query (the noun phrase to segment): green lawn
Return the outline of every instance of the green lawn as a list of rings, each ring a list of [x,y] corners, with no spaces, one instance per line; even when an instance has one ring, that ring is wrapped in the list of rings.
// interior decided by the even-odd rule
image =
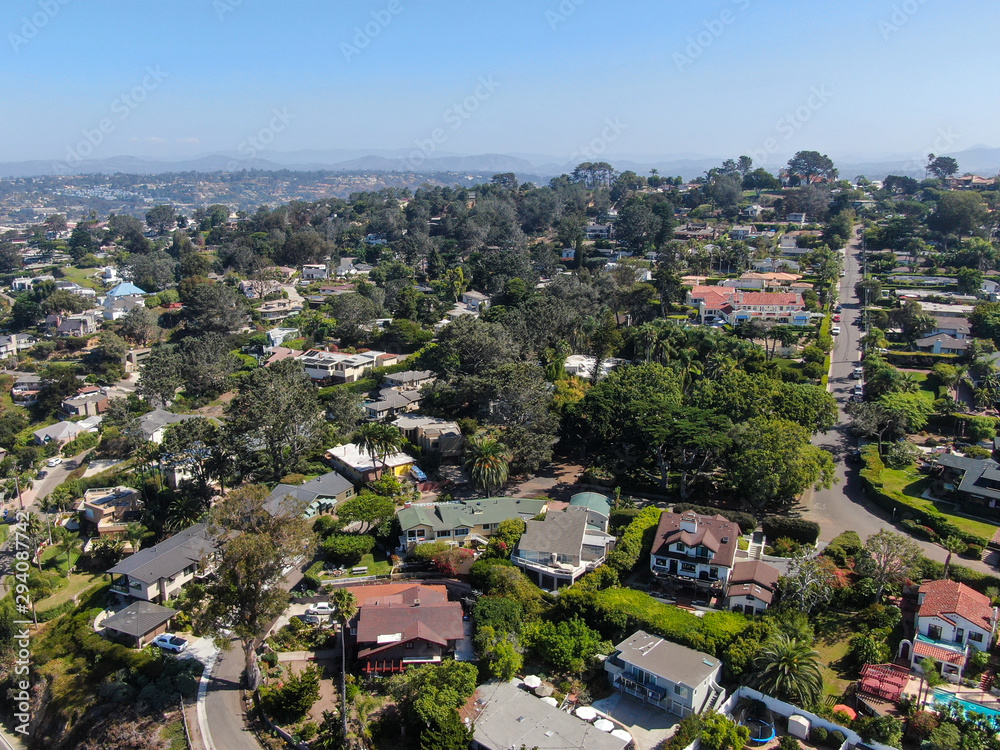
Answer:
[[[162,728],[160,732],[161,738],[169,742],[169,750],[186,750],[189,748],[183,723],[183,717],[178,713],[177,718]]]
[[[103,582],[104,574],[98,573],[72,573],[69,577],[68,584],[50,596],[35,603],[37,610],[42,611],[55,607],[73,599],[78,595],[92,587]]]
[[[362,557],[361,561],[352,567],[367,567],[368,569],[364,575],[381,575],[391,573],[391,564],[388,560],[384,552],[377,549],[374,553],[367,554]],[[350,569],[348,569],[347,577],[350,577]]]
[[[43,568],[55,570],[64,575],[67,569],[67,563],[65,555],[59,549],[56,545],[50,545],[41,553],[40,558]],[[79,557],[79,551],[72,552],[72,562],[75,564]]]
[[[99,273],[99,269],[81,269],[70,266],[61,267],[61,271],[64,279],[74,282],[83,287],[101,290],[102,286],[98,282],[94,276],[95,273]]]
[[[929,376],[929,372],[917,372],[909,371],[906,373],[914,378],[919,383],[919,388],[915,393],[922,399],[931,404],[938,398],[937,388],[928,384],[927,381]]]
[[[815,619],[816,640],[813,648],[820,654],[822,665],[821,669],[824,686],[824,695],[839,698],[843,695],[854,677],[844,666],[842,661],[849,648],[849,640],[854,631],[851,622],[851,618],[840,613],[828,612],[820,612]]]
[[[935,502],[921,497],[921,494],[930,486],[930,479],[920,473],[913,467],[901,471],[887,468],[882,471],[882,478],[886,492],[898,492],[907,496],[909,504],[918,509],[928,512],[937,512],[947,516],[949,521],[963,531],[988,539],[992,538],[997,529],[997,525],[955,514],[954,506],[948,503]]]

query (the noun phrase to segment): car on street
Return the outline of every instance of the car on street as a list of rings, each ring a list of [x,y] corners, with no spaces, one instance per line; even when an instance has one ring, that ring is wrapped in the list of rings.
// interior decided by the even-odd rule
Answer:
[[[842,311],[842,305],[838,303],[835,308],[835,312],[837,313],[841,313]]]
[[[852,378],[858,380],[862,379],[864,374],[864,368],[859,366],[853,369],[852,374]]]
[[[176,653],[181,653],[187,648],[189,644],[187,640],[173,634],[165,633],[158,636],[153,640],[153,644],[164,650]]]
[[[852,447],[847,450],[847,458],[849,461],[856,462],[861,460],[861,449],[856,447]]]
[[[47,471],[43,469],[38,472],[36,476],[36,479],[43,479],[48,475]]]
[[[863,395],[857,394],[856,393],[851,396],[849,400],[852,402],[858,403],[863,402]]]
[[[841,330],[839,325],[833,325],[831,329],[831,334],[835,336],[840,334]]]
[[[320,602],[310,605],[307,609],[305,614],[310,615],[327,616],[334,614],[335,610],[330,604],[329,602]]]
[[[835,314],[833,317],[833,321],[838,323],[841,322],[841,317],[839,314]]]
[[[60,457],[55,457],[47,460],[47,467],[55,467],[61,464],[64,460]]]

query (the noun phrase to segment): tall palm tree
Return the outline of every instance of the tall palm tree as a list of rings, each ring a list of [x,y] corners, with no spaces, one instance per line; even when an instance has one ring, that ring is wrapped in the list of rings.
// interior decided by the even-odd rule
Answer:
[[[164,524],[164,529],[173,532],[182,530],[198,522],[201,518],[205,511],[205,506],[201,499],[192,494],[185,494],[175,498],[169,506]]]
[[[774,637],[754,661],[755,673],[752,678],[753,686],[765,693],[781,700],[786,700],[805,708],[816,703],[822,695],[823,683],[820,667],[820,655],[805,641],[781,633]]]
[[[345,631],[349,623],[357,613],[358,607],[355,595],[348,588],[339,588],[334,591],[330,598],[330,603],[334,611],[334,617],[339,624],[339,645],[341,658],[340,691],[342,706],[341,710],[343,739],[346,745],[347,737],[347,727],[348,707],[346,693],[346,666],[345,643]]]
[[[374,468],[380,460],[383,464],[381,474],[386,470],[385,461],[387,456],[400,450],[403,443],[403,437],[399,429],[391,425],[373,422],[362,425],[355,435],[355,442],[361,450],[368,454],[372,461]]]
[[[509,464],[511,457],[507,448],[496,439],[484,434],[473,437],[467,444],[464,465],[472,481],[483,491],[485,495],[490,496],[504,485],[509,475]]]
[[[82,549],[83,543],[78,533],[70,531],[63,526],[57,526],[54,533],[55,541],[55,545],[59,551],[60,555],[65,555],[67,564],[66,571],[67,579],[69,576],[70,570],[72,566],[72,553]]]
[[[951,535],[942,541],[941,545],[948,553],[944,566],[943,577],[944,581],[948,579],[953,554],[965,551],[968,545],[962,538],[955,535]]]

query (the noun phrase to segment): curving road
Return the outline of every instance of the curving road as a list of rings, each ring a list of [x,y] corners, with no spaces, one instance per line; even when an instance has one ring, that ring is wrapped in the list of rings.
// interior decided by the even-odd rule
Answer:
[[[844,263],[846,274],[841,280],[840,297],[843,306],[840,336],[836,336],[829,378],[829,390],[837,398],[840,418],[838,425],[828,433],[815,436],[813,443],[833,453],[836,465],[836,483],[828,490],[808,490],[801,499],[805,517],[821,525],[820,542],[828,542],[842,531],[854,530],[864,539],[882,529],[897,530],[885,512],[866,500],[860,479],[860,464],[845,462],[847,448],[856,445],[856,440],[848,431],[849,418],[844,410],[856,381],[851,378],[852,369],[859,364],[859,342],[863,331],[855,324],[861,313],[861,305],[854,292],[854,285],[862,278],[859,240],[855,240],[848,246]],[[927,557],[943,562],[948,553],[939,545],[915,539]],[[998,574],[996,565],[961,559],[957,563],[985,573]],[[996,564],[996,554],[990,554],[987,559]]]

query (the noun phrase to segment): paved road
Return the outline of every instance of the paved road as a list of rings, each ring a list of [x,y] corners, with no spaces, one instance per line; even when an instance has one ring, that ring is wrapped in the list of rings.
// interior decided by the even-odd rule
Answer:
[[[820,541],[827,542],[843,531],[854,530],[864,539],[884,528],[891,530],[895,528],[885,513],[865,499],[859,475],[860,464],[845,462],[845,451],[857,442],[847,429],[849,421],[844,409],[856,381],[851,378],[851,372],[859,362],[859,341],[863,332],[854,324],[861,312],[861,306],[854,292],[854,285],[862,279],[859,242],[853,242],[848,247],[844,266],[846,274],[841,283],[840,296],[843,306],[841,332],[836,338],[829,380],[829,389],[839,402],[840,422],[830,433],[816,435],[812,443],[834,453],[837,481],[829,490],[807,491],[802,499],[806,517],[819,523],[821,527]],[[936,544],[915,540],[922,548],[926,557],[943,562],[948,553]],[[997,568],[984,562],[963,560],[959,564],[984,572],[997,574]]]

